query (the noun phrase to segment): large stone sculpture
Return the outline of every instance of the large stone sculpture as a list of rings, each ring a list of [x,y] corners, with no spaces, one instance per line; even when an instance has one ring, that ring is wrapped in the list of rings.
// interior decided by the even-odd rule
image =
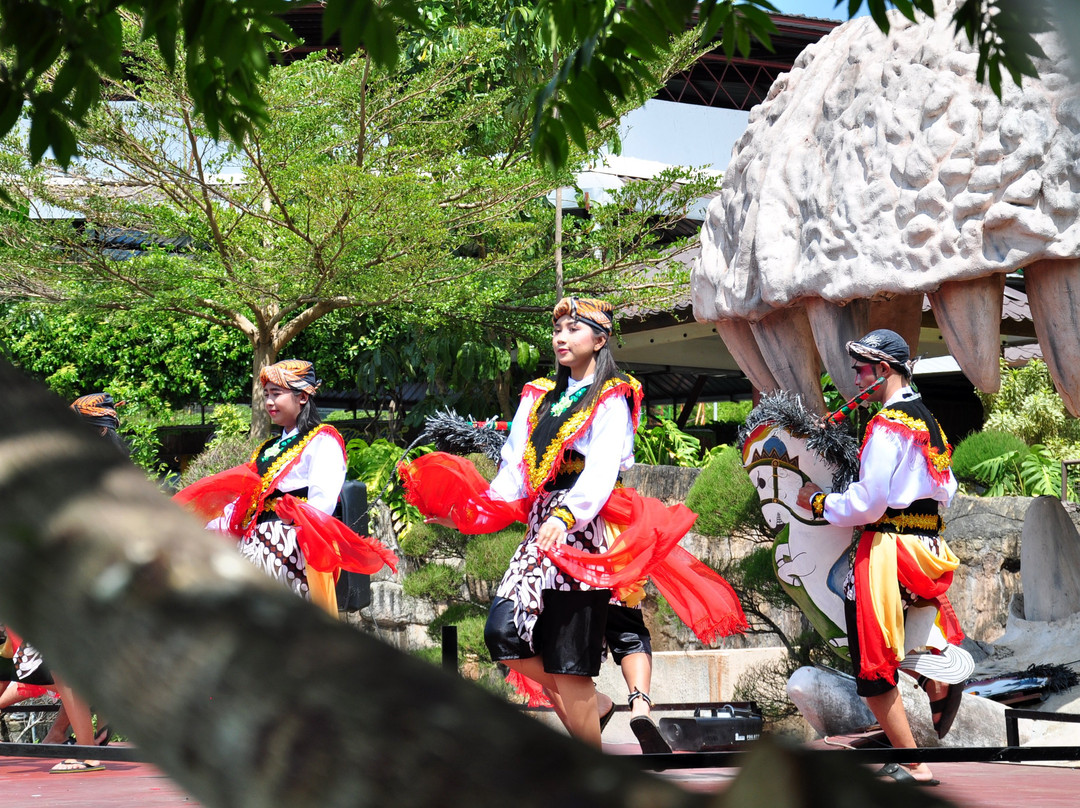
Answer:
[[[999,387],[999,332],[1005,274],[1023,268],[1037,336],[1059,391],[1073,415],[1080,415],[1080,102],[1061,42],[1051,35],[1039,38],[1048,58],[1036,61],[1040,77],[1018,89],[1005,79],[1001,101],[975,80],[976,53],[952,31],[951,15],[939,8],[936,19],[913,23],[894,13],[887,38],[868,17],[852,20],[806,50],[752,113],[703,228],[701,257],[691,276],[696,319],[710,321],[758,390],[789,389],[823,411],[818,375],[823,364],[846,396],[855,394],[844,343],[876,327],[891,327],[917,346],[923,295],[927,293],[948,348],[972,382],[987,393]]]

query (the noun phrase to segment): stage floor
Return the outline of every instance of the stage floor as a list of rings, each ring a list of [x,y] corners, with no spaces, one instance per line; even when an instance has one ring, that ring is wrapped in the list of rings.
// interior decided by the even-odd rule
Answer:
[[[151,764],[108,761],[106,771],[78,774],[50,774],[49,770],[56,760],[45,758],[21,758],[0,756],[0,803],[6,808],[191,808],[201,805]],[[1036,808],[1075,808],[1080,792],[1080,769],[1041,765],[992,763],[934,763],[933,770],[942,785],[928,790],[962,808],[1015,808],[1020,805]],[[714,793],[723,791],[739,772],[737,768],[719,769],[671,770],[658,774],[660,778],[695,792]],[[634,754],[638,750],[634,744],[605,744],[605,751],[614,754]]]

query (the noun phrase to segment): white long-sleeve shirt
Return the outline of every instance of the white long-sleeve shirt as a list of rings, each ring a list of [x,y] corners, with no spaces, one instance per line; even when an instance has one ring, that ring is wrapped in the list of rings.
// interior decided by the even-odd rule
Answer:
[[[867,437],[861,453],[859,479],[848,487],[844,492],[827,494],[824,505],[824,517],[830,524],[854,527],[874,523],[884,515],[887,508],[905,508],[917,499],[933,499],[947,506],[957,491],[957,483],[950,469],[946,470],[944,480],[939,483],[930,475],[922,448],[912,439],[887,428],[873,428]],[[885,408],[918,395],[909,387],[905,387],[884,403]]]
[[[576,520],[572,530],[578,530],[595,517],[609,498],[621,471],[633,466],[634,433],[629,406],[624,396],[611,396],[598,405],[591,424],[569,447],[586,458],[585,467],[563,500],[562,506],[570,510]],[[528,495],[521,463],[528,435],[528,419],[536,395],[523,395],[515,414],[507,440],[502,449],[500,470],[490,486],[491,493],[507,501],[520,499]],[[579,381],[569,380],[568,393],[593,382],[592,374]]]
[[[337,441],[331,436],[321,432],[308,443],[297,462],[284,477],[278,480],[276,489],[286,492],[304,487],[308,489],[307,500],[308,504],[329,515],[333,514],[346,476],[347,468],[345,457]],[[281,440],[296,435],[297,429],[282,434]]]
[[[286,492],[308,487],[307,501],[309,505],[329,515],[333,515],[347,472],[345,456],[336,440],[326,433],[318,433],[305,447],[298,461],[283,478],[278,480],[276,489]],[[226,531],[231,519],[236,503],[231,503],[223,508],[223,515],[207,523],[207,529]],[[281,435],[281,439],[291,437],[298,432],[294,429]]]

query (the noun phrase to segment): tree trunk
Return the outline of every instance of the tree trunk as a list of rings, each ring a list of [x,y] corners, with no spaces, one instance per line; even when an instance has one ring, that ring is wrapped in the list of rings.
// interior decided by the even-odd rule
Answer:
[[[263,390],[259,378],[262,370],[277,361],[278,352],[274,345],[273,339],[259,335],[252,341],[253,351],[253,368],[251,384],[251,437],[262,440],[270,436],[271,421],[265,409]]]
[[[47,660],[182,786],[207,806],[355,808],[363,806],[641,806],[701,806],[710,801],[648,776],[618,757],[608,757],[549,730],[478,687],[330,619],[245,563],[226,540],[205,531],[72,415],[63,402],[0,361],[0,395],[8,425],[0,439],[0,499],[6,506],[0,526],[0,616],[41,649]]]

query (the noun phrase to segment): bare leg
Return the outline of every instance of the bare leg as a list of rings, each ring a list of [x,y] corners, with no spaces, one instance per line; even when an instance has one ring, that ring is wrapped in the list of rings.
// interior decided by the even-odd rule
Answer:
[[[559,692],[553,676],[544,671],[541,657],[536,656],[530,658],[501,661],[509,668],[539,683],[543,688],[544,692],[552,703],[554,711],[569,732],[563,700]]]
[[[898,688],[894,687],[885,693],[865,698],[866,702],[894,748],[916,748],[917,744],[914,739]],[[932,778],[931,770],[924,762],[915,765],[904,764],[915,779],[924,781]]]
[[[18,693],[18,682],[8,682],[2,693],[0,693],[0,709],[6,708],[25,700],[25,697]]]
[[[625,655],[620,664],[621,671],[628,688],[628,692],[632,694],[635,690],[649,696],[651,685],[651,654],[641,652]],[[635,698],[631,703],[631,717],[650,715],[650,704],[642,698]]]
[[[67,738],[70,726],[70,722],[65,705],[62,700],[60,706],[52,725],[42,742],[48,744],[56,744],[63,743]]]
[[[597,748],[601,748],[601,735],[597,705],[597,696],[593,680],[587,676],[555,674],[554,678],[565,709],[567,728],[574,737]]]

